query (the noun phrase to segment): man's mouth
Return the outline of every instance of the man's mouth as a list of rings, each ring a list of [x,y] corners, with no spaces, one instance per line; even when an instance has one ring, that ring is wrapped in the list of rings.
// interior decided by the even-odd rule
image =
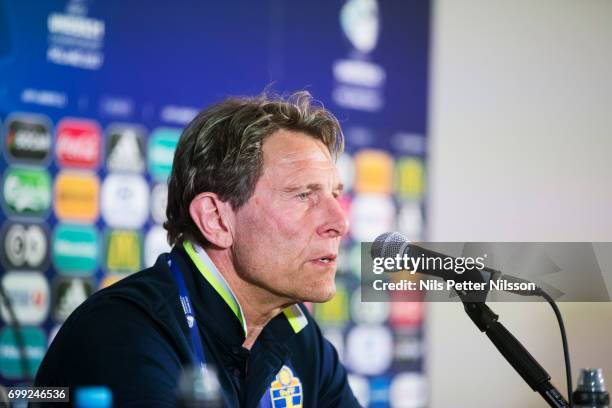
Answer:
[[[320,262],[327,264],[331,264],[335,262],[336,256],[335,254],[328,254],[330,255],[325,255],[319,258],[315,259],[315,261]]]

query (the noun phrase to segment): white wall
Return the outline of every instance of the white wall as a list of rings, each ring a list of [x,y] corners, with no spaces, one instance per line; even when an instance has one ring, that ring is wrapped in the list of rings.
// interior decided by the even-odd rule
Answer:
[[[429,239],[433,241],[612,241],[612,2],[605,0],[494,0],[437,0],[434,5],[430,122],[430,174]],[[458,304],[429,304],[428,367],[431,383],[431,407],[541,407],[545,404],[522,380],[467,317]],[[574,384],[579,367],[603,367],[608,385],[612,385],[612,304],[560,304],[566,323],[572,356]],[[513,304],[491,304],[503,322],[523,343],[549,372],[560,391],[565,393],[562,349],[558,328],[552,311],[547,304]]]

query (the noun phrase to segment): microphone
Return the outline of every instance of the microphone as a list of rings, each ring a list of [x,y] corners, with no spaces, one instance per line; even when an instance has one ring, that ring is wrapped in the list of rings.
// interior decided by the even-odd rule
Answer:
[[[502,275],[500,271],[486,267],[481,262],[474,268],[457,271],[452,266],[464,266],[465,262],[456,263],[463,258],[455,258],[411,244],[409,240],[398,232],[390,232],[380,235],[372,244],[370,254],[376,268],[377,259],[390,262],[384,262],[385,270],[391,272],[407,269],[399,262],[406,258],[411,259],[414,267],[409,270],[442,278],[447,281],[458,281],[477,283],[485,282],[488,287],[490,282],[503,280],[513,286],[499,288],[503,291],[525,296],[543,296],[551,305],[559,322],[561,329],[566,366],[569,397],[571,398],[571,373],[566,336],[561,315],[553,299],[544,291],[532,282],[509,275]],[[486,334],[500,352],[530,386],[533,390],[539,392],[551,407],[563,408],[571,406],[550,382],[550,376],[511,333],[498,321],[498,317],[485,303],[488,290],[476,293],[456,287],[453,288],[464,304],[466,312],[479,329]],[[420,267],[416,267],[419,259],[430,259],[438,262],[418,262]],[[520,286],[527,286],[531,289],[521,289]],[[395,259],[397,267],[392,266]],[[584,396],[577,391],[575,395]],[[588,402],[595,401],[591,398]]]
[[[488,287],[491,281],[496,282],[505,281],[501,289],[508,292],[524,296],[539,296],[542,290],[531,282],[511,275],[504,274],[500,271],[484,266],[481,260],[469,258],[475,262],[468,262],[464,259],[456,258],[427,249],[411,243],[405,236],[398,232],[387,232],[378,236],[372,244],[370,254],[373,260],[380,259],[392,259],[399,262],[394,263],[388,262],[389,268],[385,267],[386,272],[395,272],[407,269],[411,271],[425,274],[456,282],[478,284]],[[458,291],[460,295],[466,295],[467,291]],[[404,263],[398,261],[409,261],[413,265],[407,265],[408,262]],[[523,289],[529,286],[536,289]]]

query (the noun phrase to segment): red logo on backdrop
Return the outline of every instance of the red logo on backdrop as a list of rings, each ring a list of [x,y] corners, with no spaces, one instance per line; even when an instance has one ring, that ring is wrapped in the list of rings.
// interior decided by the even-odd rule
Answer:
[[[97,123],[92,121],[69,119],[64,119],[57,125],[56,154],[58,164],[65,167],[73,167],[89,169],[95,169],[100,161],[101,151],[101,130]]]
[[[422,323],[424,315],[424,302],[392,302],[389,319],[390,324],[395,328],[409,328],[417,326]]]
[[[41,291],[37,291],[32,294],[32,303],[37,306],[41,306],[44,304],[45,300],[44,293]]]

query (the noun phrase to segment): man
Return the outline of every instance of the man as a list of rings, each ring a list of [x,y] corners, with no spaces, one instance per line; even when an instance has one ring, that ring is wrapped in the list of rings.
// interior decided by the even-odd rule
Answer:
[[[286,101],[266,97],[230,99],[205,109],[187,126],[178,142],[169,183],[166,227],[173,251],[159,257],[155,266],[131,276],[93,295],[71,315],[55,338],[37,374],[36,385],[76,387],[87,384],[108,385],[112,391],[116,406],[175,406],[177,383],[184,367],[216,367],[226,407],[348,407],[359,406],[348,385],[346,372],[335,352],[301,302],[324,302],[334,297],[337,254],[341,237],[347,232],[348,222],[337,199],[343,190],[333,160],[343,147],[342,133],[334,115],[312,104],[309,93],[301,92]]]

